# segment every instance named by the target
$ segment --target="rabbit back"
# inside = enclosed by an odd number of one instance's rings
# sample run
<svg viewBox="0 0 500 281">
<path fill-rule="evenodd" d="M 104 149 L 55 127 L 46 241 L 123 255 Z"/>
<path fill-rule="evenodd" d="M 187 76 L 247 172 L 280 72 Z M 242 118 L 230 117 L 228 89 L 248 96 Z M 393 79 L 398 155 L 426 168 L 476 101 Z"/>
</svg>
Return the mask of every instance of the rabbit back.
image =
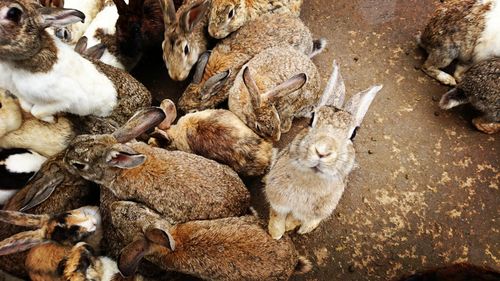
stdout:
<svg viewBox="0 0 500 281">
<path fill-rule="evenodd" d="M 500 58 L 496 58 L 481 62 L 473 66 L 464 76 L 463 80 L 457 86 L 465 95 L 470 103 L 479 110 L 486 114 L 486 116 L 493 121 L 498 122 L 500 121 Z"/>
</svg>

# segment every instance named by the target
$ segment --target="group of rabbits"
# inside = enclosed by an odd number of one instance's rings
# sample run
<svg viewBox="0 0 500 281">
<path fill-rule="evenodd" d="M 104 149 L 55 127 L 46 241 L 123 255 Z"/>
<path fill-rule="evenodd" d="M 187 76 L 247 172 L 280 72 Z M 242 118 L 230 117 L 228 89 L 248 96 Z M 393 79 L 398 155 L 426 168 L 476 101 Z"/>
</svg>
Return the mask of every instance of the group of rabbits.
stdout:
<svg viewBox="0 0 500 281">
<path fill-rule="evenodd" d="M 375 86 L 354 95 L 346 101 L 344 84 L 338 64 L 334 61 L 328 83 L 322 89 L 320 73 L 311 58 L 324 51 L 326 40 L 314 38 L 299 17 L 303 0 L 73 0 L 0 0 L 0 149 L 23 149 L 28 152 L 9 156 L 3 163 L 10 172 L 28 173 L 37 171 L 20 190 L 2 190 L 4 210 L 0 212 L 0 239 L 0 269 L 33 280 L 169 280 L 173 271 L 208 280 L 287 280 L 295 273 L 305 273 L 311 269 L 311 263 L 298 253 L 286 232 L 309 233 L 333 213 L 345 189 L 348 176 L 355 165 L 354 134 L 382 86 Z M 420 38 L 420 43 L 431 54 L 423 68 L 428 74 L 457 87 L 442 98 L 441 105 L 448 108 L 469 101 L 486 114 L 474 123 L 485 132 L 498 130 L 499 106 L 499 59 L 499 39 L 491 35 L 498 31 L 499 1 L 448 1 L 438 12 Z M 161 46 L 170 79 L 180 81 L 193 77 L 177 104 L 167 98 L 154 108 L 152 94 L 128 73 L 139 61 Z M 265 224 L 250 206 L 250 194 L 241 178 L 263 176 L 270 220 Z M 455 13 L 469 13 L 483 23 L 460 22 L 459 29 L 469 41 L 458 38 L 457 31 L 442 43 L 449 18 L 459 20 Z M 292 127 L 295 119 L 305 117 L 311 120 L 284 149 L 278 150 L 275 145 Z M 447 65 L 437 63 L 445 55 L 461 61 L 455 79 L 438 69 Z M 186 113 L 178 119 L 177 108 Z M 27 231 L 18 226 L 33 228 Z"/>
</svg>

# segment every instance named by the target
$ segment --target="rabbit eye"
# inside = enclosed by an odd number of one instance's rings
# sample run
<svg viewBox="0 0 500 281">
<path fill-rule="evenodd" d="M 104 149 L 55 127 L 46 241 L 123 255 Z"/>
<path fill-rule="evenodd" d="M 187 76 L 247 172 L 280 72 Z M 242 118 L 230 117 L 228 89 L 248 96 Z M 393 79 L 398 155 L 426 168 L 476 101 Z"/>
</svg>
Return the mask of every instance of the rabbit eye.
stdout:
<svg viewBox="0 0 500 281">
<path fill-rule="evenodd" d="M 7 13 L 6 18 L 11 21 L 16 23 L 20 22 L 22 14 L 22 12 L 19 8 L 15 7 L 13 7 L 9 9 Z"/>
<path fill-rule="evenodd" d="M 71 164 L 75 169 L 80 170 L 86 170 L 88 167 L 88 165 L 82 163 L 76 162 L 74 162 Z"/>
<path fill-rule="evenodd" d="M 232 19 L 234 16 L 234 9 L 231 9 L 228 14 L 228 19 Z"/>
<path fill-rule="evenodd" d="M 184 48 L 184 54 L 187 55 L 189 54 L 189 48 L 187 44 Z"/>
</svg>

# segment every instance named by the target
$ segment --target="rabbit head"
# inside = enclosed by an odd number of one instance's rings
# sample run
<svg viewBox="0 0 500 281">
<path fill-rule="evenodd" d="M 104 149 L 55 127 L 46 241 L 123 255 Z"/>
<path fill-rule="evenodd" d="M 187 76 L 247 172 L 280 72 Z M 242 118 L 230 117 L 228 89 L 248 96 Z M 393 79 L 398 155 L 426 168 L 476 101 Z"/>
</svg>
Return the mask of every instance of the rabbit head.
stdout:
<svg viewBox="0 0 500 281">
<path fill-rule="evenodd" d="M 214 99 L 218 98 L 218 94 L 227 83 L 231 75 L 231 70 L 227 70 L 216 74 L 204 81 L 202 81 L 206 66 L 210 57 L 210 52 L 205 52 L 199 59 L 193 79 L 192 83 L 186 89 L 179 100 L 178 104 L 180 109 L 186 113 L 196 111 L 213 108 L 216 103 L 221 101 L 214 101 Z"/>
<path fill-rule="evenodd" d="M 68 146 L 64 158 L 64 162 L 68 170 L 72 173 L 81 176 L 86 179 L 100 184 L 109 174 L 118 169 L 130 169 L 142 165 L 147 157 L 138 153 L 132 148 L 124 143 L 132 140 L 160 123 L 165 119 L 165 115 L 162 109 L 158 108 L 151 108 L 140 111 L 130 119 L 127 123 L 112 134 L 104 135 L 81 135 L 72 140 Z"/>
<path fill-rule="evenodd" d="M 212 0 L 208 30 L 210 35 L 215 38 L 220 39 L 224 38 L 241 27 L 246 23 L 248 15 L 248 10 L 246 6 L 245 1 L 241 0 Z"/>
<path fill-rule="evenodd" d="M 9 91 L 0 89 L 0 138 L 8 133 L 18 129 L 21 127 L 23 119 L 22 112 L 17 100 Z"/>
<path fill-rule="evenodd" d="M 85 16 L 82 12 L 72 9 L 52 8 L 42 7 L 35 2 L 24 0 L 5 0 L 0 3 L 0 59 L 21 60 L 29 58 L 37 54 L 42 47 L 42 36 L 48 36 L 45 29 L 52 26 L 57 27 L 61 27 L 84 20 Z"/>
<path fill-rule="evenodd" d="M 182 81 L 186 79 L 195 63 L 197 62 L 199 57 L 207 48 L 207 41 L 203 34 L 199 34 L 195 29 L 200 28 L 200 24 L 205 20 L 207 11 L 209 6 L 209 0 L 202 0 L 196 1 L 190 4 L 183 5 L 176 13 L 173 0 L 161 0 L 163 15 L 164 15 L 165 31 L 163 45 L 163 57 L 170 76 L 173 80 Z"/>
<path fill-rule="evenodd" d="M 297 91 L 305 85 L 307 81 L 307 75 L 303 73 L 294 76 L 266 93 L 261 93 L 256 81 L 253 79 L 249 68 L 245 67 L 243 71 L 243 80 L 250 100 L 250 104 L 252 108 L 246 122 L 249 127 L 262 137 L 276 141 L 279 141 L 281 134 L 281 122 L 279 114 L 274 104 L 278 100 L 285 95 Z"/>
<path fill-rule="evenodd" d="M 344 105 L 345 88 L 340 73 L 338 65 L 334 62 L 333 72 L 317 106 L 310 126 L 302 131 L 292 142 L 290 146 L 290 155 L 300 166 L 312 168 L 316 169 L 324 174 L 330 174 L 330 172 L 340 171 L 350 161 L 354 154 L 354 149 L 351 139 L 355 130 L 361 123 L 369 107 L 377 93 L 381 90 L 382 86 L 376 86 L 355 95 Z M 333 105 L 329 103 L 333 101 Z"/>
<path fill-rule="evenodd" d="M 0 242 L 0 255 L 6 255 L 27 250 L 33 247 L 53 241 L 66 245 L 71 245 L 88 237 L 92 234 L 100 232 L 101 228 L 101 219 L 98 207 L 88 206 L 67 212 L 50 216 L 51 215 L 35 215 L 12 211 L 0 211 L 0 221 L 20 226 L 33 227 L 38 229 L 27 231 L 16 234 Z"/>
<path fill-rule="evenodd" d="M 141 31 L 144 13 L 144 0 L 130 0 L 128 6 L 124 0 L 113 0 L 118 10 L 119 17 L 116 23 L 116 30 L 117 42 L 121 53 L 131 57 L 136 55 L 142 51 L 142 42 L 143 40 Z"/>
</svg>

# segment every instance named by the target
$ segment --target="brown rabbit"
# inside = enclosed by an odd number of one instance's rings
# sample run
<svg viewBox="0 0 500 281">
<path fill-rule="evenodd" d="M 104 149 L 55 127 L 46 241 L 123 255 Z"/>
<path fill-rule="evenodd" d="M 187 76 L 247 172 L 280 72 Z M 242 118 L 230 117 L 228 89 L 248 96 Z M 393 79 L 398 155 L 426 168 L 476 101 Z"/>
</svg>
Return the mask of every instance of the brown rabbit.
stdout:
<svg viewBox="0 0 500 281">
<path fill-rule="evenodd" d="M 163 45 L 163 58 L 170 77 L 174 80 L 179 81 L 185 80 L 188 76 L 192 68 L 196 63 L 201 54 L 210 48 L 210 39 L 207 33 L 208 19 L 208 11 L 210 4 L 210 0 L 186 0 L 176 12 L 174 0 L 160 0 L 161 5 L 164 16 L 165 29 Z"/>
<path fill-rule="evenodd" d="M 487 59 L 500 56 L 500 1 L 496 0 L 451 0 L 446 2 L 439 7 L 429 22 L 422 34 L 418 39 L 420 45 L 430 54 L 423 66 L 423 70 L 430 76 L 447 85 L 455 86 L 467 69 L 474 64 Z M 459 62 L 453 77 L 441 70 L 451 64 L 455 59 Z"/>
<path fill-rule="evenodd" d="M 155 139 L 151 140 L 160 144 L 166 142 L 166 147 L 200 155 L 231 167 L 239 174 L 245 176 L 257 176 L 265 173 L 270 163 L 272 155 L 272 143 L 263 139 L 256 134 L 241 121 L 238 117 L 228 110 L 206 110 L 188 114 L 180 118 L 175 125 L 170 124 L 175 120 L 177 115 L 174 102 L 168 100 L 164 100 L 161 106 L 167 115 L 166 122 L 163 122 L 155 132 Z"/>
<path fill-rule="evenodd" d="M 325 46 L 326 41 L 322 39 L 313 41 L 310 31 L 299 18 L 291 15 L 265 15 L 249 23 L 222 41 L 209 53 L 203 55 L 200 59 L 192 82 L 184 92 L 179 101 L 179 108 L 185 112 L 214 108 L 228 98 L 228 90 L 232 86 L 237 74 L 245 63 L 253 57 L 268 48 L 282 44 L 289 44 L 301 52 L 311 57 L 321 52 Z"/>
<path fill-rule="evenodd" d="M 37 215 L 27 214 L 11 211 L 0 211 L 0 221 L 21 226 L 30 227 L 36 227 L 36 230 L 26 231 L 18 233 L 0 242 L 0 255 L 7 255 L 31 249 L 28 253 L 25 264 L 31 280 L 60 280 L 57 276 L 57 266 L 60 261 L 66 254 L 73 244 L 84 240 L 98 248 L 102 236 L 101 221 L 99 211 L 97 207 L 87 207 L 89 206 L 54 215 Z"/>
<path fill-rule="evenodd" d="M 276 241 L 269 237 L 257 218 L 253 216 L 235 217 L 212 220 L 186 222 L 172 226 L 153 211 L 139 204 L 131 202 L 117 202 L 112 205 L 113 222 L 122 227 L 134 228 L 138 232 L 144 231 L 144 238 L 139 238 L 127 246 L 122 252 L 119 259 L 119 269 L 126 276 L 132 275 L 143 257 L 152 261 L 157 265 L 165 269 L 185 273 L 208 280 L 288 280 L 293 273 L 304 273 L 310 270 L 311 266 L 309 260 L 299 256 L 290 238 Z M 126 222 L 134 222 L 129 227 Z"/>
</svg>

